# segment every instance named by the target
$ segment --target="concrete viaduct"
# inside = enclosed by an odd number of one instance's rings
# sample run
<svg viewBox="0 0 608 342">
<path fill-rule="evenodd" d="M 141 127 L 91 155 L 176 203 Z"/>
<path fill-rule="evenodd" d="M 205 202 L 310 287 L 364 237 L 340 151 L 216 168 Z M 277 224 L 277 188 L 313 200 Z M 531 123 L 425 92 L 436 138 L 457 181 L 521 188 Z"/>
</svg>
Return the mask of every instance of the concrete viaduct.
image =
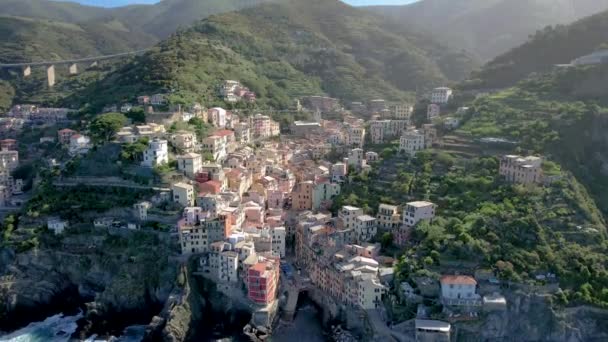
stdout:
<svg viewBox="0 0 608 342">
<path fill-rule="evenodd" d="M 0 69 L 21 69 L 25 78 L 31 76 L 32 68 L 37 67 L 41 67 L 46 68 L 47 80 L 48 87 L 52 87 L 56 84 L 55 67 L 59 65 L 67 65 L 69 74 L 74 75 L 78 73 L 78 64 L 86 64 L 91 67 L 97 66 L 100 61 L 123 58 L 134 55 L 142 54 L 150 49 L 143 49 L 145 50 L 140 50 L 115 54 L 91 57 L 54 61 L 44 61 L 24 63 L 16 63 L 0 64 Z"/>
</svg>

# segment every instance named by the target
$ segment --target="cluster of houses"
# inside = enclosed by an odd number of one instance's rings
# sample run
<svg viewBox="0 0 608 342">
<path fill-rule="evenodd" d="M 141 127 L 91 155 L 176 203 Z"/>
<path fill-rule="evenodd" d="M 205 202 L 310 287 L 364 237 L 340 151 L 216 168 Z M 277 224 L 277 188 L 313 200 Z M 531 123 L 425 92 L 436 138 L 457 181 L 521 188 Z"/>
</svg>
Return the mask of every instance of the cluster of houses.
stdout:
<svg viewBox="0 0 608 342">
<path fill-rule="evenodd" d="M 233 80 L 225 80 L 220 87 L 219 94 L 222 99 L 228 103 L 235 103 L 240 101 L 244 101 L 250 103 L 255 103 L 256 99 L 256 94 L 248 88 L 242 85 L 239 81 Z"/>
</svg>

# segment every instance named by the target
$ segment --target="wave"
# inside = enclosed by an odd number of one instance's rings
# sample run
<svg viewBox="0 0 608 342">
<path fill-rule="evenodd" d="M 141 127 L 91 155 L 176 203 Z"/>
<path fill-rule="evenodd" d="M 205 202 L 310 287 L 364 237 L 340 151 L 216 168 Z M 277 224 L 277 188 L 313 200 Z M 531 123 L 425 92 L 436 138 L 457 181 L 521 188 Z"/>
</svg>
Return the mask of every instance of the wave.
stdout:
<svg viewBox="0 0 608 342">
<path fill-rule="evenodd" d="M 84 316 L 81 311 L 80 313 L 74 316 L 66 316 L 62 314 L 59 314 L 49 317 L 43 321 L 31 323 L 25 327 L 6 335 L 0 336 L 0 342 L 66 342 L 70 340 L 70 336 L 78 329 L 77 321 Z"/>
<path fill-rule="evenodd" d="M 84 316 L 81 311 L 79 314 L 72 316 L 67 316 L 59 314 L 49 317 L 43 321 L 30 323 L 29 325 L 23 328 L 6 335 L 0 336 L 0 342 L 69 342 L 72 334 L 77 330 L 78 326 L 77 321 Z M 83 342 L 98 342 L 102 341 L 113 342 L 138 342 L 142 340 L 144 336 L 146 327 L 145 325 L 134 325 L 124 329 L 123 334 L 119 337 L 111 337 L 107 339 L 98 339 L 97 334 L 88 338 Z"/>
</svg>

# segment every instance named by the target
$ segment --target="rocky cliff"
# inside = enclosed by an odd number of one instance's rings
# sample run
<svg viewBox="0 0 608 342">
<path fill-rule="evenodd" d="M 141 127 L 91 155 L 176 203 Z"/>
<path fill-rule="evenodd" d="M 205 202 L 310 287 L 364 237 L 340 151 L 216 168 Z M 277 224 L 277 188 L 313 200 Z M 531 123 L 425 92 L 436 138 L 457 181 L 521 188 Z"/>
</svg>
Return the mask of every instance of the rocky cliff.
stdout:
<svg viewBox="0 0 608 342">
<path fill-rule="evenodd" d="M 60 237 L 42 235 L 40 247 L 22 253 L 6 248 L 0 252 L 1 265 L 0 270 L 0 330 L 11 330 L 35 320 L 44 318 L 49 314 L 83 308 L 82 304 L 87 303 L 83 335 L 92 331 L 98 333 L 120 332 L 126 325 L 148 323 L 154 312 L 158 312 L 175 286 L 177 262 L 171 260 L 171 243 L 162 237 L 138 232 L 116 235 L 105 232 L 83 231 Z"/>
<path fill-rule="evenodd" d="M 523 335 L 527 341 L 565 341 L 572 342 L 595 341 L 608 341 L 608 311 L 587 307 L 579 307 L 563 309 L 556 309 L 552 307 L 549 295 L 541 295 L 517 293 L 508 297 L 508 309 L 503 312 L 495 312 L 482 315 L 482 319 L 475 323 L 456 323 L 456 341 L 521 341 Z"/>
</svg>

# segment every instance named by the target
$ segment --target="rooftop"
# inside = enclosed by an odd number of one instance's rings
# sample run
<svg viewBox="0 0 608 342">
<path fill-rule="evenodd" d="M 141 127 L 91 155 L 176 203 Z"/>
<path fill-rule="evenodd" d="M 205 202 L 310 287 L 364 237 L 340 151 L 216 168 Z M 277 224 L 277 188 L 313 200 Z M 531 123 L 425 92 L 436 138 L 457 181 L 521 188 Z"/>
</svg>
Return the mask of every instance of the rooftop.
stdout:
<svg viewBox="0 0 608 342">
<path fill-rule="evenodd" d="M 413 202 L 408 202 L 407 205 L 410 206 L 418 208 L 421 208 L 435 205 L 431 202 L 425 201 L 415 201 Z"/>
<path fill-rule="evenodd" d="M 449 333 L 451 328 L 451 326 L 449 323 L 435 320 L 426 320 L 416 319 L 415 322 L 416 329 L 431 330 L 432 330 L 445 333 Z"/>
<path fill-rule="evenodd" d="M 457 275 L 446 275 L 441 277 L 440 282 L 442 285 L 445 284 L 466 285 L 475 285 L 477 284 L 476 280 L 472 277 L 471 276 Z"/>
</svg>

